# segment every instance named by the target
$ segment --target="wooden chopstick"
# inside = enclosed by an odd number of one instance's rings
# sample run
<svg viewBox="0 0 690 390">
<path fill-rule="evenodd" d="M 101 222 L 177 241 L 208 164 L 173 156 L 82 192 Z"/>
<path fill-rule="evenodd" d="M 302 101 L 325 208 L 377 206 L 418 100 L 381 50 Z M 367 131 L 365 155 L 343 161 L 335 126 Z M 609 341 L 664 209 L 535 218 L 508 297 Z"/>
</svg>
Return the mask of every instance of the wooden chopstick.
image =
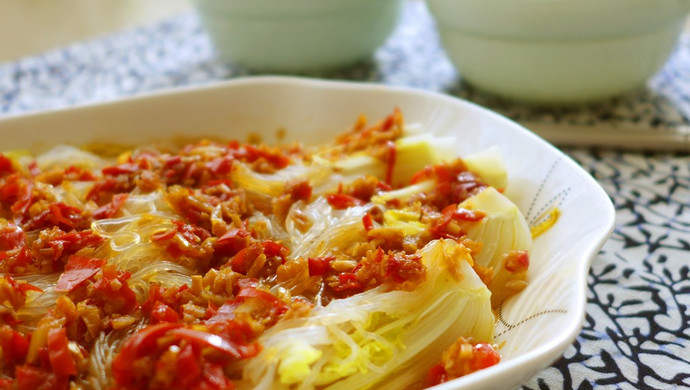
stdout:
<svg viewBox="0 0 690 390">
<path fill-rule="evenodd" d="M 534 122 L 520 122 L 523 126 L 556 146 L 571 146 L 602 147 L 626 150 L 680 152 L 690 153 L 690 126 L 674 128 L 652 128 L 630 127 L 596 126 L 592 126 L 569 124 L 561 124 Z"/>
</svg>

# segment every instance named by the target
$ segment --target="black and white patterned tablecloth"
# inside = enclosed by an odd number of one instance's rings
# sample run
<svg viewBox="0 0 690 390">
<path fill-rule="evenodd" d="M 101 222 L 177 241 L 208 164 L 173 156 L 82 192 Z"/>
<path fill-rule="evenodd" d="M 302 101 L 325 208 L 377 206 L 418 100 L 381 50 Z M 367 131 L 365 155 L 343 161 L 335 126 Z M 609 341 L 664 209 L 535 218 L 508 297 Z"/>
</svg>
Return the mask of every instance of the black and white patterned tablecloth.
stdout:
<svg viewBox="0 0 690 390">
<path fill-rule="evenodd" d="M 584 328 L 576 341 L 553 366 L 541 372 L 523 386 L 527 389 L 590 389 L 690 388 L 690 155 L 649 154 L 568 148 L 568 152 L 599 181 L 614 201 L 617 211 L 616 230 L 593 263 L 589 278 L 589 300 Z M 147 27 L 126 31 L 9 63 L 0 64 L 0 116 L 106 100 L 169 87 L 206 83 L 249 74 L 247 70 L 222 63 L 218 60 L 195 15 L 190 13 Z M 398 29 L 371 61 L 322 77 L 380 82 L 446 92 L 475 101 L 517 120 L 564 122 L 587 125 L 607 123 L 645 127 L 675 127 L 688 125 L 690 116 L 690 36 L 684 36 L 670 61 L 661 72 L 650 81 L 646 90 L 602 104 L 579 108 L 539 109 L 513 104 L 481 93 L 462 83 L 440 48 L 432 20 L 422 2 L 414 1 L 407 6 Z"/>
</svg>

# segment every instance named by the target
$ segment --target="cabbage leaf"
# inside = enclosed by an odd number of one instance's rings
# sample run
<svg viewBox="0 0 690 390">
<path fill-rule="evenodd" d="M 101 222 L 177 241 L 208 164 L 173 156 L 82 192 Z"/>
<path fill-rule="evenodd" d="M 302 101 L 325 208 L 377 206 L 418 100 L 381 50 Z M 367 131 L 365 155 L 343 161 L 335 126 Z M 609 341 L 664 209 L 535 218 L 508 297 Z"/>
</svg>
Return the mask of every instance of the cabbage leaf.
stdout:
<svg viewBox="0 0 690 390">
<path fill-rule="evenodd" d="M 420 385 L 419 380 L 447 346 L 461 336 L 481 342 L 492 342 L 494 330 L 494 317 L 490 303 L 490 293 L 473 270 L 470 250 L 453 240 L 435 240 L 418 252 L 427 268 L 426 280 L 412 291 L 389 290 L 385 285 L 348 298 L 335 300 L 325 307 L 317 306 L 308 317 L 289 320 L 279 324 L 264 334 L 259 340 L 264 347 L 261 353 L 243 367 L 243 387 L 259 389 L 303 389 L 324 388 L 333 390 L 370 388 L 385 383 L 386 388 L 404 388 L 411 385 Z"/>
<path fill-rule="evenodd" d="M 503 288 L 512 275 L 505 267 L 506 256 L 510 251 L 519 250 L 525 250 L 530 251 L 532 247 L 532 236 L 528 225 L 523 215 L 515 204 L 491 186 L 463 202 L 458 206 L 466 209 L 483 211 L 486 215 L 480 222 L 459 222 L 460 227 L 471 239 L 482 243 L 482 250 L 475 258 L 476 263 L 486 268 L 493 267 L 493 276 L 489 288 L 493 292 L 492 301 L 495 307 L 505 299 L 506 292 Z"/>
</svg>

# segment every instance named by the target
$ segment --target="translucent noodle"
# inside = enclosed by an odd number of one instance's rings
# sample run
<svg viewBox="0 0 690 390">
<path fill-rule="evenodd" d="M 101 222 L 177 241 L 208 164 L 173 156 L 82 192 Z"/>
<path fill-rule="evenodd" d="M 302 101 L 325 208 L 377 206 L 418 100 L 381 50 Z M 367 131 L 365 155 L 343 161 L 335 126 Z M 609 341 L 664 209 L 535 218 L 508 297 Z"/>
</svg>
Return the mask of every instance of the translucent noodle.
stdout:
<svg viewBox="0 0 690 390">
<path fill-rule="evenodd" d="M 123 210 L 124 217 L 95 221 L 92 225 L 92 229 L 98 234 L 109 239 L 95 252 L 95 257 L 107 258 L 109 263 L 121 270 L 129 271 L 133 274 L 128 281 L 129 286 L 134 290 L 140 302 L 144 301 L 148 294 L 150 283 L 156 283 L 166 287 L 178 287 L 184 284 L 190 284 L 192 271 L 184 266 L 173 262 L 172 256 L 166 251 L 166 246 L 153 243 L 150 236 L 158 232 L 175 229 L 174 220 L 179 219 L 165 201 L 161 191 L 144 195 L 130 195 L 124 205 Z"/>
<path fill-rule="evenodd" d="M 81 182 L 75 181 L 65 181 L 59 186 L 57 186 L 52 189 L 52 193 L 55 197 L 57 202 L 61 202 L 73 207 L 84 208 L 85 204 L 84 200 L 89 190 L 93 187 L 93 183 L 85 181 Z"/>
<path fill-rule="evenodd" d="M 127 338 L 128 334 L 132 334 L 146 325 L 142 322 L 127 332 L 123 331 L 114 331 L 107 334 L 101 333 L 95 342 L 88 359 L 88 365 L 89 375 L 84 379 L 80 379 L 76 382 L 84 388 L 95 390 L 108 390 L 113 388 L 111 380 L 111 368 L 112 362 L 122 342 Z"/>
<path fill-rule="evenodd" d="M 161 214 L 172 213 L 172 209 L 165 200 L 165 195 L 161 190 L 147 194 L 130 194 L 122 208 L 122 213 L 125 215 L 134 215 L 146 213 L 158 214 L 155 212 L 161 212 Z"/>
<path fill-rule="evenodd" d="M 61 294 L 55 292 L 54 287 L 61 273 L 52 273 L 54 274 L 32 275 L 28 275 L 14 278 L 19 281 L 25 281 L 43 290 L 43 292 L 28 291 L 26 296 L 27 298 L 25 304 L 17 310 L 16 314 L 18 319 L 22 321 L 21 327 L 25 330 L 33 330 L 37 322 L 47 313 L 49 309 L 53 307 L 57 299 Z"/>
<path fill-rule="evenodd" d="M 361 241 L 366 236 L 362 223 L 362 218 L 373 205 L 351 207 L 344 210 L 336 210 L 331 207 L 325 197 L 320 197 L 310 204 L 296 203 L 289 212 L 286 223 L 286 230 L 289 235 L 292 246 L 291 258 L 306 257 L 316 257 L 334 255 L 339 251 Z M 298 219 L 294 217 L 296 213 L 300 213 L 301 217 L 309 221 L 310 227 L 307 231 L 301 232 L 296 222 Z"/>
<path fill-rule="evenodd" d="M 160 261 L 171 260 L 171 256 L 166 252 L 165 247 L 151 242 L 151 234 L 165 230 L 174 228 L 173 215 L 165 216 L 153 214 L 143 214 L 136 216 L 130 216 L 114 219 L 109 219 L 97 221 L 92 224 L 92 229 L 98 234 L 109 239 L 95 252 L 94 257 L 105 258 L 119 269 L 135 273 L 146 265 Z"/>
<path fill-rule="evenodd" d="M 315 158 L 310 165 L 306 165 L 299 163 L 287 167 L 281 170 L 271 174 L 262 174 L 252 170 L 244 164 L 236 163 L 233 168 L 232 177 L 233 181 L 239 186 L 244 188 L 248 191 L 273 197 L 281 195 L 288 181 L 303 178 L 308 178 L 314 194 L 317 195 L 332 191 L 341 182 L 345 183 L 351 181 L 355 178 L 348 179 L 335 171 L 341 169 L 329 161 L 319 158 Z M 370 157 L 367 162 L 372 160 Z"/>
<path fill-rule="evenodd" d="M 267 216 L 261 212 L 257 212 L 248 219 L 249 229 L 257 232 L 258 238 L 265 239 L 270 239 L 276 241 L 284 241 L 289 240 L 289 236 L 285 229 L 283 228 L 282 223 L 278 217 L 274 215 Z"/>
<path fill-rule="evenodd" d="M 179 287 L 185 284 L 191 284 L 191 276 L 193 273 L 188 269 L 181 265 L 166 261 L 161 261 L 148 264 L 143 267 L 132 275 L 128 282 L 129 285 L 135 292 L 139 301 L 145 300 L 148 294 L 150 283 L 156 283 L 166 288 L 171 287 Z"/>
<path fill-rule="evenodd" d="M 141 218 L 138 216 L 127 216 L 125 217 L 99 220 L 95 221 L 91 224 L 91 229 L 97 234 L 102 237 L 106 238 L 110 238 L 124 227 L 128 226 L 132 221 L 136 221 Z"/>
</svg>

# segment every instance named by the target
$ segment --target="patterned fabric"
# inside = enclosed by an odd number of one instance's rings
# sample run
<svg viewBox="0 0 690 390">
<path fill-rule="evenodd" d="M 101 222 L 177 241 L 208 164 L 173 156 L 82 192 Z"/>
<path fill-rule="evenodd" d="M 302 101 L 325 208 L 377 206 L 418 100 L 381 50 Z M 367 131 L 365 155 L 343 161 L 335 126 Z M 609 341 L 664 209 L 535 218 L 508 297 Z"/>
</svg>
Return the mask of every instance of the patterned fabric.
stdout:
<svg viewBox="0 0 690 390">
<path fill-rule="evenodd" d="M 567 349 L 563 358 L 528 382 L 524 389 L 600 389 L 663 389 L 690 388 L 690 157 L 661 154 L 643 155 L 633 153 L 599 152 L 578 149 L 567 152 L 598 180 L 613 200 L 617 211 L 616 230 L 593 262 L 588 282 L 589 286 L 588 303 L 584 327 L 575 344 Z"/>
<path fill-rule="evenodd" d="M 612 237 L 593 261 L 589 279 L 589 300 L 584 328 L 574 344 L 566 350 L 564 357 L 526 383 L 524 389 L 590 389 L 690 388 L 690 155 L 623 153 L 569 148 L 568 152 L 599 181 L 614 201 L 617 209 L 617 227 Z M 0 64 L 0 116 L 106 100 L 169 87 L 207 83 L 217 80 L 246 75 L 250 71 L 219 62 L 195 14 L 188 14 L 153 25 L 74 45 L 10 63 Z M 595 106 L 557 109 L 536 109 L 510 103 L 475 90 L 462 82 L 441 50 L 431 17 L 421 2 L 413 1 L 406 9 L 398 29 L 372 60 L 341 71 L 317 76 L 409 86 L 450 93 L 479 103 L 517 120 L 572 123 L 590 125 L 608 123 L 647 127 L 667 127 L 688 126 L 690 114 L 690 36 L 684 36 L 669 63 L 649 84 L 645 91 Z"/>
</svg>

